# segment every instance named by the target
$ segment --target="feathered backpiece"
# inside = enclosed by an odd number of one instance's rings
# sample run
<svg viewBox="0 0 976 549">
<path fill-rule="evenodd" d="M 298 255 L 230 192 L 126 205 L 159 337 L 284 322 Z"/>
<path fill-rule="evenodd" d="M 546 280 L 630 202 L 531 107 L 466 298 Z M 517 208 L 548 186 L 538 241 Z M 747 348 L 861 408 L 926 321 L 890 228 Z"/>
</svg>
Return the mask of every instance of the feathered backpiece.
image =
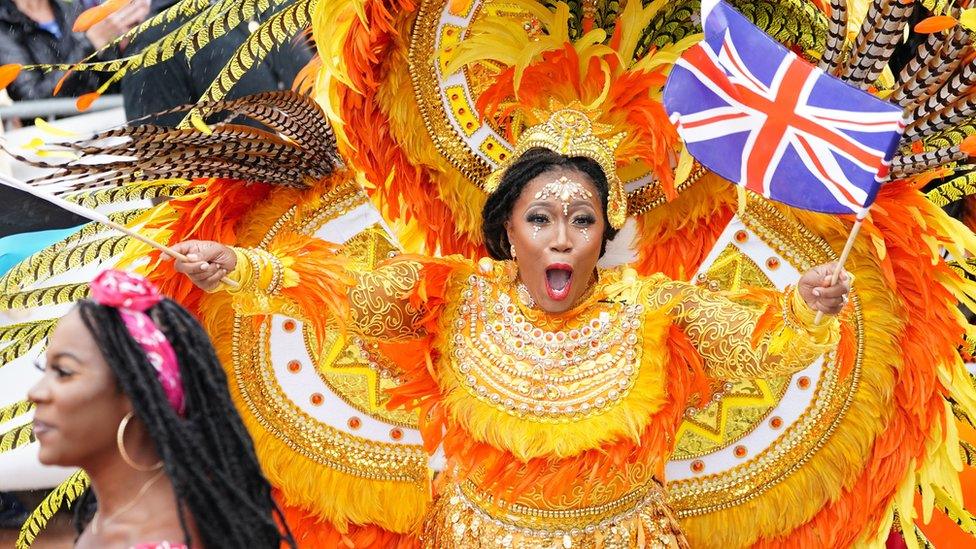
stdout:
<svg viewBox="0 0 976 549">
<path fill-rule="evenodd" d="M 342 164 L 336 150 L 336 140 L 324 113 L 315 101 L 295 91 L 262 93 L 235 100 L 216 101 L 178 107 L 168 112 L 196 111 L 221 113 L 221 120 L 210 128 L 198 114 L 191 114 L 192 128 L 180 129 L 152 125 L 126 126 L 102 132 L 86 140 L 55 145 L 50 149 L 79 157 L 62 163 L 16 157 L 37 167 L 55 169 L 52 173 L 33 180 L 32 184 L 53 186 L 56 192 L 66 193 L 140 181 L 151 181 L 212 177 L 303 188 L 329 175 Z M 263 129 L 235 122 L 238 116 L 262 125 Z"/>
<path fill-rule="evenodd" d="M 924 1 L 876 0 L 870 3 L 859 31 L 849 40 L 846 1 L 834 0 L 829 4 L 830 22 L 826 48 L 820 60 L 820 66 L 851 84 L 873 92 L 905 108 L 906 131 L 891 162 L 891 179 L 915 178 L 923 182 L 949 177 L 944 185 L 961 190 L 974 166 L 967 159 L 976 152 L 976 138 L 969 137 L 975 132 L 976 101 L 973 97 L 973 85 L 976 81 L 976 50 L 973 46 L 969 12 L 945 2 Z M 890 73 L 889 62 L 901 43 L 913 14 L 917 20 L 924 11 L 929 15 L 913 27 L 921 40 L 896 77 Z M 948 196 L 955 193 L 947 188 L 936 195 Z"/>
</svg>

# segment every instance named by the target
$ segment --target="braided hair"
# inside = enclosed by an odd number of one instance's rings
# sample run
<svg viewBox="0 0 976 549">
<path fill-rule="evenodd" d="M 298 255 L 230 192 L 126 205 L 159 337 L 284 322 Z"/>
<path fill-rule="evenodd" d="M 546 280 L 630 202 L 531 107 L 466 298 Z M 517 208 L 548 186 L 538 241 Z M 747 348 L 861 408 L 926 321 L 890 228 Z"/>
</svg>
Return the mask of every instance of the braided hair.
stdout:
<svg viewBox="0 0 976 549">
<path fill-rule="evenodd" d="M 164 299 L 146 311 L 171 344 L 178 361 L 185 395 L 185 417 L 180 417 L 169 403 L 146 354 L 130 334 L 116 309 L 85 300 L 78 303 L 80 315 L 117 380 L 119 389 L 129 397 L 135 414 L 145 425 L 175 490 L 180 521 L 187 546 L 192 542 L 183 513 L 188 511 L 206 548 L 232 548 L 245 547 L 277 548 L 284 540 L 291 548 L 295 546 L 281 512 L 271 497 L 271 485 L 263 476 L 251 439 L 231 401 L 226 377 L 207 334 L 198 322 L 183 308 L 171 300 Z M 79 534 L 92 519 L 98 505 L 90 488 L 81 497 L 76 507 L 74 525 Z M 284 535 L 278 528 L 275 518 L 284 526 Z"/>
<path fill-rule="evenodd" d="M 607 242 L 617 235 L 617 230 L 611 226 L 607 215 L 608 195 L 609 185 L 605 174 L 597 162 L 587 157 L 569 157 L 542 147 L 535 147 L 529 149 L 514 161 L 503 173 L 499 186 L 488 198 L 482 211 L 482 229 L 483 239 L 490 257 L 497 260 L 511 260 L 510 244 L 504 223 L 511 218 L 513 208 L 527 183 L 541 174 L 561 168 L 573 169 L 589 177 L 594 184 L 601 203 L 604 223 L 600 254 L 604 254 Z"/>
</svg>

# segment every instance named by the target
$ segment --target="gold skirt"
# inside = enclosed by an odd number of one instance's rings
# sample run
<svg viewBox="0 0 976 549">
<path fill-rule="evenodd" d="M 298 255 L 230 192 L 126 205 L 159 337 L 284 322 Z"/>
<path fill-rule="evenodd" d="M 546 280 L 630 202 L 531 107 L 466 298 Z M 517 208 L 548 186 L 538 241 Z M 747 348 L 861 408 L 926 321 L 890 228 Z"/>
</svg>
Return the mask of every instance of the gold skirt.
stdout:
<svg viewBox="0 0 976 549">
<path fill-rule="evenodd" d="M 425 523 L 422 541 L 424 547 L 434 549 L 488 549 L 501 548 L 524 549 L 685 549 L 690 547 L 665 501 L 663 490 L 655 480 L 611 502 L 594 507 L 553 510 L 532 508 L 522 505 L 496 503 L 492 497 L 480 492 L 469 482 L 447 486 L 442 495 L 437 498 Z"/>
</svg>

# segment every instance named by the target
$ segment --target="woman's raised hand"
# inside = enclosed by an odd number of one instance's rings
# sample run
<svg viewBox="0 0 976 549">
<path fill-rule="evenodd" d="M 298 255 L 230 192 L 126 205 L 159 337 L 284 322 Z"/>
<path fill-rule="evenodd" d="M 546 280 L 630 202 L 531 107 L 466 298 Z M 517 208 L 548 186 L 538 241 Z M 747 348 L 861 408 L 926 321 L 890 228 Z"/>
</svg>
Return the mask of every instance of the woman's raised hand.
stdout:
<svg viewBox="0 0 976 549">
<path fill-rule="evenodd" d="M 206 291 L 214 290 L 219 284 L 222 278 L 235 269 L 237 261 L 236 256 L 231 248 L 217 242 L 200 240 L 190 240 L 176 244 L 171 248 L 187 257 L 189 261 L 175 260 L 174 266 L 176 271 L 186 274 L 195 285 Z"/>
<path fill-rule="evenodd" d="M 836 261 L 814 267 L 802 275 L 797 286 L 797 290 L 810 308 L 828 315 L 834 315 L 839 314 L 846 304 L 851 287 L 852 276 L 846 270 L 841 272 L 840 276 L 835 284 L 831 284 L 831 277 L 837 266 Z"/>
</svg>

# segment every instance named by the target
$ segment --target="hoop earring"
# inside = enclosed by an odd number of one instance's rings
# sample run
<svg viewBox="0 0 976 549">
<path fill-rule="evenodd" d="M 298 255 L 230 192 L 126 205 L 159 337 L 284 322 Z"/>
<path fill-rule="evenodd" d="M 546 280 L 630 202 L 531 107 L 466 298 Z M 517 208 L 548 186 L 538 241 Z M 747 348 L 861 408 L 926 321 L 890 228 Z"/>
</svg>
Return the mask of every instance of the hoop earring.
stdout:
<svg viewBox="0 0 976 549">
<path fill-rule="evenodd" d="M 124 462 L 132 468 L 141 472 L 150 472 L 160 469 L 163 465 L 162 460 L 151 466 L 146 466 L 140 465 L 134 461 L 125 449 L 124 438 L 125 430 L 130 420 L 135 416 L 131 410 L 120 422 L 117 432 L 117 446 L 120 454 Z"/>
</svg>

